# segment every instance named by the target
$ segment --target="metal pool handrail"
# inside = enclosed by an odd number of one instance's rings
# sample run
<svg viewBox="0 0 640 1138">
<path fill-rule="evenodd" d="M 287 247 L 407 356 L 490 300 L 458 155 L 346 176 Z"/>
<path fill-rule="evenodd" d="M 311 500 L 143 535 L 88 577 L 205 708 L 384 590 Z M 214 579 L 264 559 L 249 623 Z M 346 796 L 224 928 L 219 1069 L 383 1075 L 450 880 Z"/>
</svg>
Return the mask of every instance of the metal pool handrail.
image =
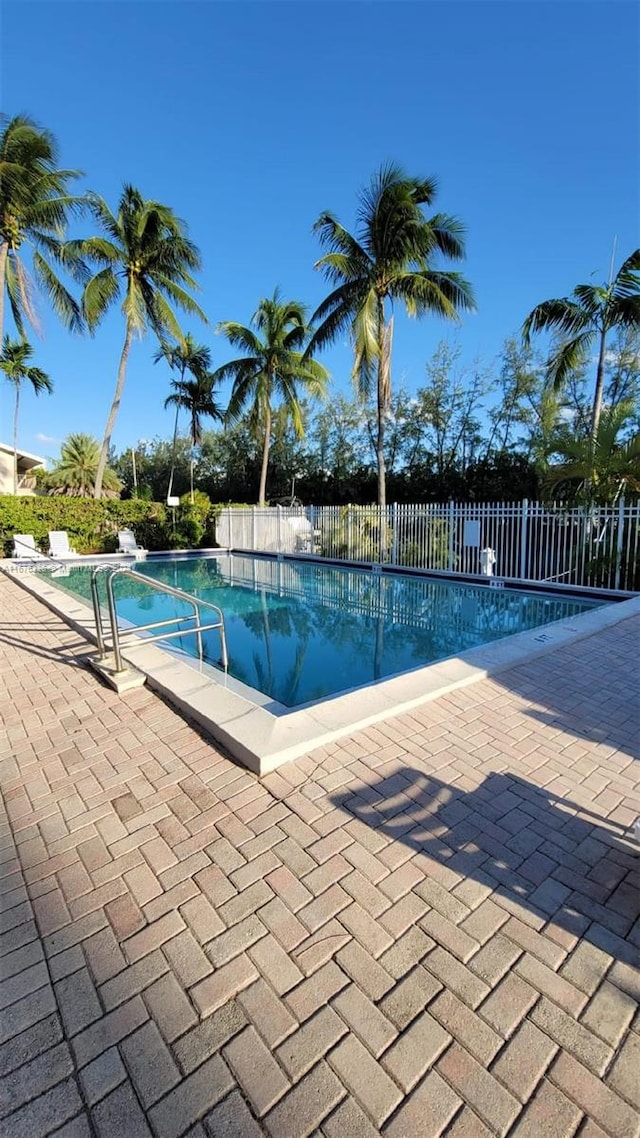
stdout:
<svg viewBox="0 0 640 1138">
<path fill-rule="evenodd" d="M 123 671 L 121 648 L 122 634 L 119 628 L 114 593 L 114 581 L 117 576 L 125 575 L 157 591 L 165 593 L 185 602 L 193 607 L 193 616 L 180 616 L 137 626 L 130 630 L 125 630 L 124 635 L 136 637 L 138 633 L 194 620 L 194 627 L 147 637 L 137 642 L 139 646 L 161 640 L 195 634 L 197 639 L 199 657 L 202 661 L 202 631 L 219 629 L 221 648 L 221 662 L 224 669 L 228 670 L 228 655 L 223 611 L 216 605 L 140 573 L 129 567 L 101 565 L 94 568 L 91 577 L 91 589 L 98 647 L 101 658 L 106 655 L 106 649 L 98 589 L 98 575 L 103 572 L 109 573 L 106 583 L 106 591 L 116 672 Z M 213 610 L 219 618 L 210 624 L 201 624 L 199 613 L 200 605 Z M 126 645 L 130 649 L 137 646 L 135 641 Z"/>
</svg>

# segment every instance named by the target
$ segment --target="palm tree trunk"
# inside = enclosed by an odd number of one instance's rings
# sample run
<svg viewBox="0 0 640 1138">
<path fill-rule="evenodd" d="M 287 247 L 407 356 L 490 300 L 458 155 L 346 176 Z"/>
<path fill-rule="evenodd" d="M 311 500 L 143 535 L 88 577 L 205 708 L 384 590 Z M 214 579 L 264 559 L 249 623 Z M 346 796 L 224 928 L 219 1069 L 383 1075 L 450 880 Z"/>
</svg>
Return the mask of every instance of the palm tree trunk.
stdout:
<svg viewBox="0 0 640 1138">
<path fill-rule="evenodd" d="M 4 306 L 6 278 L 6 269 L 9 247 L 7 242 L 3 242 L 0 246 L 0 344 L 1 344 L 4 332 Z"/>
<path fill-rule="evenodd" d="M 271 409 L 269 403 L 266 408 L 265 423 L 265 431 L 259 491 L 259 496 L 258 505 L 263 508 L 266 504 L 266 487 L 268 463 L 270 446 L 271 416 Z"/>
<path fill-rule="evenodd" d="M 600 338 L 600 345 L 596 379 L 596 385 L 594 395 L 591 423 L 591 432 L 592 438 L 595 438 L 601 416 L 604 384 L 604 372 L 606 341 L 606 328 L 603 327 Z"/>
<path fill-rule="evenodd" d="M 376 447 L 378 472 L 379 535 L 380 562 L 386 561 L 388 543 L 386 509 L 386 472 L 384 450 L 386 419 L 390 398 L 390 358 L 393 323 L 392 319 L 385 325 L 383 303 L 380 299 L 378 307 L 378 322 L 379 344 L 377 398 L 377 443 Z"/>
<path fill-rule="evenodd" d="M 379 347 L 377 395 L 377 438 L 376 449 L 378 472 L 378 504 L 383 512 L 386 507 L 386 473 L 384 449 L 386 418 L 389 407 L 391 383 L 390 369 L 391 347 L 393 328 L 393 319 L 385 324 L 383 303 L 380 299 L 378 307 L 378 325 Z"/>
<path fill-rule="evenodd" d="M 181 404 L 177 403 L 174 424 L 173 438 L 172 442 L 171 463 L 170 478 L 167 493 L 167 498 L 169 498 L 172 494 L 175 469 L 175 461 L 178 425 L 180 405 Z"/>
<path fill-rule="evenodd" d="M 110 411 L 101 448 L 101 452 L 96 473 L 94 488 L 94 498 L 101 498 L 102 485 L 111 437 L 119 409 L 126 375 L 127 362 L 133 336 L 133 330 L 128 322 L 125 339 L 120 361 L 117 382 L 114 397 Z"/>
<path fill-rule="evenodd" d="M 17 497 L 18 487 L 18 454 L 17 450 L 18 428 L 20 382 L 16 379 L 16 390 L 14 415 L 13 436 L 13 447 L 14 451 L 13 460 L 13 494 Z"/>
<path fill-rule="evenodd" d="M 192 444 L 190 462 L 190 504 L 194 505 L 194 476 L 195 450 L 199 440 L 199 425 L 197 421 L 195 412 L 192 411 L 191 434 Z"/>
</svg>

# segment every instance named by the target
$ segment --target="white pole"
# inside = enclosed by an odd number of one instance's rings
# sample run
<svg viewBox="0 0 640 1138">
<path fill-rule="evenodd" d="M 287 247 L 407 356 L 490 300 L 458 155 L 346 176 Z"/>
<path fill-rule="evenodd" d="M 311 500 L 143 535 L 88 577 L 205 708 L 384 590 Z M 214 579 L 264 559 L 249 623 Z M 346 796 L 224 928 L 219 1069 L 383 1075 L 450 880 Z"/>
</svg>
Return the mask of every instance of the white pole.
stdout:
<svg viewBox="0 0 640 1138">
<path fill-rule="evenodd" d="M 449 570 L 453 571 L 455 567 L 454 564 L 454 536 L 455 518 L 456 506 L 453 500 L 450 500 L 449 505 L 449 536 L 448 534 L 449 551 L 448 555 L 449 559 Z"/>
<path fill-rule="evenodd" d="M 625 504 L 624 497 L 621 497 L 618 505 L 618 525 L 615 570 L 615 583 L 614 588 L 620 589 L 621 569 L 623 543 L 625 512 Z"/>
<path fill-rule="evenodd" d="M 528 520 L 528 499 L 524 498 L 522 502 L 521 527 L 520 558 L 520 564 L 519 575 L 521 579 L 525 579 L 527 575 L 527 542 Z"/>
</svg>

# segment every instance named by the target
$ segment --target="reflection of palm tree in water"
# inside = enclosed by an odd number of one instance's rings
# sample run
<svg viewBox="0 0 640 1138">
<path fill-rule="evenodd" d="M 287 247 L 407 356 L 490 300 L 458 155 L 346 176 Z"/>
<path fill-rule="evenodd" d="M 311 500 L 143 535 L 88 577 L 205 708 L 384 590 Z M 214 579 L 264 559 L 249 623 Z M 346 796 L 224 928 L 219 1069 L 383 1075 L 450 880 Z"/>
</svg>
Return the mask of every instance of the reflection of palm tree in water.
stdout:
<svg viewBox="0 0 640 1138">
<path fill-rule="evenodd" d="M 384 581 L 381 575 L 377 579 L 376 583 L 377 587 L 377 595 L 374 603 L 375 623 L 376 621 L 373 666 L 373 677 L 376 681 L 382 678 L 383 674 L 384 640 L 385 625 L 386 615 L 384 611 L 384 588 L 383 590 Z"/>
<path fill-rule="evenodd" d="M 245 682 L 255 685 L 263 692 L 289 705 L 296 703 L 307 654 L 311 630 L 308 621 L 301 619 L 296 621 L 290 607 L 269 608 L 267 589 L 259 589 L 260 610 L 243 614 L 242 620 L 252 633 L 264 641 L 264 660 L 257 651 L 252 656 L 255 680 L 248 676 L 246 671 L 234 663 L 234 669 L 239 678 L 244 674 Z M 274 656 L 274 643 L 273 638 L 277 635 L 296 643 L 294 664 L 287 673 L 280 675 L 278 671 L 278 663 Z"/>
<path fill-rule="evenodd" d="M 265 674 L 260 658 L 254 654 L 254 664 L 259 681 L 262 690 L 273 693 L 274 689 L 275 679 L 269 613 L 265 589 L 260 589 L 260 609 L 263 637 L 265 646 L 266 670 Z M 268 686 L 263 688 L 265 681 Z"/>
</svg>

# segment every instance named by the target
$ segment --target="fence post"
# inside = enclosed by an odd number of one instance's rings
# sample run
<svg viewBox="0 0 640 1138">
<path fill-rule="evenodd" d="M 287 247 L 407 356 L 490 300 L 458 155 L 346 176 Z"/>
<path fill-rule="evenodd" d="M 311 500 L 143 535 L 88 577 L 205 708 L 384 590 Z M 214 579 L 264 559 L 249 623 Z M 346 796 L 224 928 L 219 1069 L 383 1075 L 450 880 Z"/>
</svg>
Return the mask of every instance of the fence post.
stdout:
<svg viewBox="0 0 640 1138">
<path fill-rule="evenodd" d="M 277 510 L 277 552 L 282 553 L 282 508 L 279 504 L 276 508 Z"/>
<path fill-rule="evenodd" d="M 449 548 L 448 553 L 449 571 L 454 571 L 454 538 L 455 516 L 455 503 L 450 499 L 449 506 L 449 529 L 448 540 Z"/>
<path fill-rule="evenodd" d="M 394 566 L 398 564 L 398 552 L 397 529 L 397 519 L 398 509 L 397 504 L 395 501 L 392 505 L 391 525 L 392 523 L 392 563 Z"/>
<path fill-rule="evenodd" d="M 528 533 L 528 499 L 524 498 L 522 502 L 521 529 L 520 554 L 520 562 L 519 575 L 521 579 L 525 579 L 527 575 L 527 555 Z"/>
<path fill-rule="evenodd" d="M 625 501 L 623 496 L 619 499 L 618 512 L 618 522 L 616 552 L 615 577 L 614 588 L 620 589 L 622 554 L 624 530 L 625 510 Z"/>
<path fill-rule="evenodd" d="M 256 506 L 252 506 L 252 547 L 254 551 L 257 549 L 256 520 Z"/>
<path fill-rule="evenodd" d="M 351 505 L 347 505 L 347 559 L 352 560 L 352 520 Z"/>
<path fill-rule="evenodd" d="M 229 548 L 233 549 L 232 531 L 233 519 L 233 513 L 230 507 L 228 512 L 229 518 Z"/>
</svg>

